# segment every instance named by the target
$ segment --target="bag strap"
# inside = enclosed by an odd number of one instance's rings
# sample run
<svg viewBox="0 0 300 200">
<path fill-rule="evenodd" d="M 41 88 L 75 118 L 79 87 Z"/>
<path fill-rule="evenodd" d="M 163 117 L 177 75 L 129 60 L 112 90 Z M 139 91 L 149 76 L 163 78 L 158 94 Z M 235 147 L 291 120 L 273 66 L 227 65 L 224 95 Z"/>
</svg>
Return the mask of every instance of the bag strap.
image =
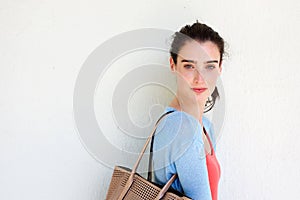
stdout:
<svg viewBox="0 0 300 200">
<path fill-rule="evenodd" d="M 147 179 L 148 181 L 152 181 L 152 173 L 153 169 L 152 165 L 153 151 L 153 143 L 155 135 L 154 133 L 151 138 L 150 151 L 148 166 L 148 175 Z M 161 119 L 166 115 L 171 113 L 175 111 L 174 110 L 170 110 L 172 111 L 169 111 L 165 113 L 157 120 L 156 124 L 158 124 Z"/>
<path fill-rule="evenodd" d="M 160 200 L 165 194 L 168 190 L 169 188 L 175 180 L 177 178 L 177 174 L 174 174 L 170 179 L 164 186 L 159 193 L 155 199 L 156 200 Z"/>
<path fill-rule="evenodd" d="M 123 190 L 118 198 L 118 200 L 122 200 L 130 188 L 133 182 L 134 176 L 144 153 L 147 147 L 155 132 L 159 122 L 160 121 L 168 114 L 174 111 L 168 111 L 161 116 L 155 125 L 143 148 L 134 166 Z M 161 197 L 158 196 L 163 196 L 168 189 L 172 183 L 176 178 L 177 174 L 174 174 L 171 178 L 162 189 L 156 198 L 156 199 Z"/>
</svg>

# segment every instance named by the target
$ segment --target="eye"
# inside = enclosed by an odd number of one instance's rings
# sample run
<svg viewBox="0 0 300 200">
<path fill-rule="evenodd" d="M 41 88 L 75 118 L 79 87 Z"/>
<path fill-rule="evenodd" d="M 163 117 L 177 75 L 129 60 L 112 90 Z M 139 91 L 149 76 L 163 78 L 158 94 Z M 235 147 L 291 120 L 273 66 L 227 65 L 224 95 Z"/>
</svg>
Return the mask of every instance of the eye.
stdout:
<svg viewBox="0 0 300 200">
<path fill-rule="evenodd" d="M 208 69 L 212 70 L 216 68 L 214 65 L 208 65 L 207 64 L 206 69 Z"/>
<path fill-rule="evenodd" d="M 189 69 L 194 69 L 194 66 L 190 64 L 186 64 L 188 65 L 184 65 L 184 68 Z"/>
</svg>

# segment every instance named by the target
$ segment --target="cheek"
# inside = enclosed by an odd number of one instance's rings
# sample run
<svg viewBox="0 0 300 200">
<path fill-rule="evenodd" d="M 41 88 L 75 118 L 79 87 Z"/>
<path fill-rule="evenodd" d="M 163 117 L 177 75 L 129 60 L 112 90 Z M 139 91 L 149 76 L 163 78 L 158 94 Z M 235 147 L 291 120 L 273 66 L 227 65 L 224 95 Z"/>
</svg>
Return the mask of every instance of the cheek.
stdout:
<svg viewBox="0 0 300 200">
<path fill-rule="evenodd" d="M 178 73 L 177 76 L 177 82 L 178 86 L 185 87 L 185 86 L 189 86 L 191 85 L 193 80 L 193 76 L 191 74 L 187 73 Z"/>
<path fill-rule="evenodd" d="M 207 80 L 207 84 L 210 94 L 211 95 L 215 88 L 217 80 L 219 76 L 214 76 L 216 77 L 211 77 L 208 79 Z"/>
</svg>

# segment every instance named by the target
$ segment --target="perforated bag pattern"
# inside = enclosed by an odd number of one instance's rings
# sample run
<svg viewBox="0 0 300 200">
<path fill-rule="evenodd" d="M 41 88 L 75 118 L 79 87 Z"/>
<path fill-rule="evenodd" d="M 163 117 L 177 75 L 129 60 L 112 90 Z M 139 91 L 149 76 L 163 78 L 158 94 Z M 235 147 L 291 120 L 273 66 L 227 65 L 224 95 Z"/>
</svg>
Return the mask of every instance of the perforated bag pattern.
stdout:
<svg viewBox="0 0 300 200">
<path fill-rule="evenodd" d="M 160 117 L 154 128 L 152 132 L 148 138 L 132 170 L 121 166 L 116 166 L 114 169 L 109 187 L 106 198 L 106 200 L 161 200 L 159 199 L 166 200 L 191 200 L 191 198 L 170 191 L 169 188 L 174 181 L 177 177 L 177 174 L 174 174 L 171 178 L 163 187 L 153 183 L 140 176 L 136 171 L 144 153 L 146 148 L 155 132 L 159 121 L 168 114 L 172 112 L 171 110 Z"/>
</svg>

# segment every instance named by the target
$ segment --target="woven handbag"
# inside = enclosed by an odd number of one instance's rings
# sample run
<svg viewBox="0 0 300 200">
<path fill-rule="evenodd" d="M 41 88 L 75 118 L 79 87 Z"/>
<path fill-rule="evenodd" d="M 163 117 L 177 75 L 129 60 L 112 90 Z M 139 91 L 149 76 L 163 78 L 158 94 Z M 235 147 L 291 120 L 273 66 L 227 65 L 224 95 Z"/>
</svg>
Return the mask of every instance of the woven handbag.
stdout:
<svg viewBox="0 0 300 200">
<path fill-rule="evenodd" d="M 170 111 L 165 113 L 160 117 L 155 126 L 153 130 L 147 140 L 132 170 L 121 166 L 115 166 L 112 176 L 108 191 L 107 193 L 106 200 L 161 200 L 159 199 L 166 200 L 192 200 L 176 191 L 172 191 L 169 189 L 171 185 L 177 177 L 177 174 L 174 174 L 170 179 L 164 186 L 160 186 L 144 178 L 136 172 L 143 155 L 149 143 L 153 137 L 157 127 L 159 121 L 167 115 L 174 111 Z"/>
</svg>

